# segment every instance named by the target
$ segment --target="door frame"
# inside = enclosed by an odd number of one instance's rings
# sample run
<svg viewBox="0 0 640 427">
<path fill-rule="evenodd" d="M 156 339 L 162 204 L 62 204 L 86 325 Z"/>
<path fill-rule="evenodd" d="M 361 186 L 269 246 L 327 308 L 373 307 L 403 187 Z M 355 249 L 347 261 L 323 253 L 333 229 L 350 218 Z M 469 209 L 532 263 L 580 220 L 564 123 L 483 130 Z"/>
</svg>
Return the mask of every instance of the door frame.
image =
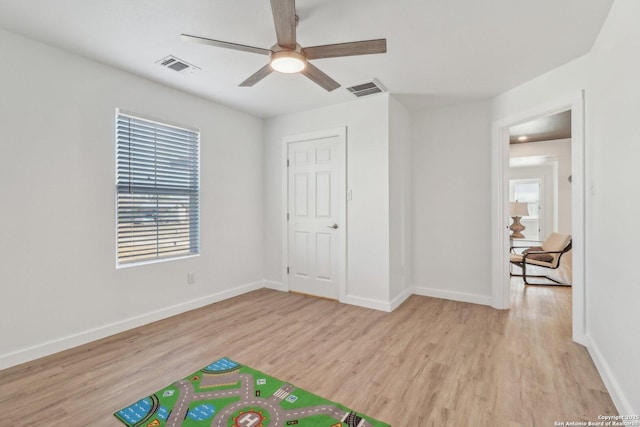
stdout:
<svg viewBox="0 0 640 427">
<path fill-rule="evenodd" d="M 339 270 L 337 274 L 338 281 L 339 301 L 343 303 L 346 296 L 347 280 L 346 272 L 347 268 L 347 204 L 346 196 L 347 180 L 347 126 L 339 127 L 286 136 L 282 138 L 282 217 L 282 281 L 284 290 L 289 291 L 288 261 L 289 257 L 289 222 L 287 216 L 289 201 L 288 162 L 288 153 L 289 145 L 298 142 L 323 139 L 337 137 L 339 142 L 342 161 L 338 178 L 339 198 L 342 201 L 339 214 L 340 227 L 337 229 L 338 245 Z"/>
<path fill-rule="evenodd" d="M 571 160 L 572 187 L 571 191 L 572 221 L 572 252 L 573 256 L 572 285 L 572 337 L 575 342 L 586 345 L 586 321 L 585 228 L 585 206 L 586 202 L 585 191 L 585 91 L 581 90 L 493 122 L 492 127 L 492 266 L 492 306 L 499 309 L 508 309 L 510 305 L 510 283 L 508 254 L 509 250 L 509 221 L 508 210 L 509 190 L 509 127 L 552 114 L 570 110 L 572 119 Z"/>
</svg>

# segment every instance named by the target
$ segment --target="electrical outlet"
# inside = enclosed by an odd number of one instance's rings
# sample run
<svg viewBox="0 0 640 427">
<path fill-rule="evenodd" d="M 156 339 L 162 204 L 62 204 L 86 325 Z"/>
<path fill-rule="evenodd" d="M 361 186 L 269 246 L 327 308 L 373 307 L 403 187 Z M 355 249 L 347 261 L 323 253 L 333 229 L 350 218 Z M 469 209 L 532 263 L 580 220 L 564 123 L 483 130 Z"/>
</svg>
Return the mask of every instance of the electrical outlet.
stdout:
<svg viewBox="0 0 640 427">
<path fill-rule="evenodd" d="M 187 283 L 190 284 L 195 284 L 196 279 L 195 278 L 195 273 L 190 272 L 190 273 L 187 274 Z"/>
</svg>

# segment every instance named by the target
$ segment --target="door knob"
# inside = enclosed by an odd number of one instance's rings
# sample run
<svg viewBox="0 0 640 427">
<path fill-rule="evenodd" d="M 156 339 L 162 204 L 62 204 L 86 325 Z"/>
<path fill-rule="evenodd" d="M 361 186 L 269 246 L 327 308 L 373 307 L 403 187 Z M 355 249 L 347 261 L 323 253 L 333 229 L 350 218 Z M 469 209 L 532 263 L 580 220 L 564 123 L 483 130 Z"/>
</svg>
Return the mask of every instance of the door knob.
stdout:
<svg viewBox="0 0 640 427">
<path fill-rule="evenodd" d="M 327 226 L 327 228 L 338 229 L 338 225 L 334 223 L 333 225 L 329 226 Z"/>
</svg>

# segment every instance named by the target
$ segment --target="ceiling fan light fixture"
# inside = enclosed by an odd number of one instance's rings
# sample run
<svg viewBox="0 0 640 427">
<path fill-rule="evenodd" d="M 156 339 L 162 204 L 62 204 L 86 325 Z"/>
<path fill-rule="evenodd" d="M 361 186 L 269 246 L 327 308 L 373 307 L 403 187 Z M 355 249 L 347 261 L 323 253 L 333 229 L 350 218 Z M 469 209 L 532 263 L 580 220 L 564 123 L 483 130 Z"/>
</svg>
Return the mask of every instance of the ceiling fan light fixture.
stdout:
<svg viewBox="0 0 640 427">
<path fill-rule="evenodd" d="M 294 51 L 279 51 L 271 54 L 270 65 L 276 71 L 289 74 L 301 72 L 306 66 L 306 58 L 301 53 Z"/>
</svg>

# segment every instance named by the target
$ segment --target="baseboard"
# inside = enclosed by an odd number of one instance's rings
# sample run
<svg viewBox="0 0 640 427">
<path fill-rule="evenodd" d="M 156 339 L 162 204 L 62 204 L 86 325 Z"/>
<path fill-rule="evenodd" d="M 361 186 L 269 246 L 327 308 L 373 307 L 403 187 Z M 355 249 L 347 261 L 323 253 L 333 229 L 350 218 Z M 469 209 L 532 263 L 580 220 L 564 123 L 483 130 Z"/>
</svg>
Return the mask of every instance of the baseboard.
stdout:
<svg viewBox="0 0 640 427">
<path fill-rule="evenodd" d="M 278 282 L 266 280 L 264 280 L 263 283 L 265 288 L 271 289 L 284 292 L 288 292 L 289 291 L 282 282 Z"/>
<path fill-rule="evenodd" d="M 630 402 L 624 395 L 608 364 L 605 360 L 597 345 L 591 337 L 588 334 L 586 338 L 587 343 L 586 346 L 607 389 L 619 414 L 623 415 L 640 414 L 640 408 L 632 408 Z"/>
<path fill-rule="evenodd" d="M 426 296 L 431 297 L 450 300 L 491 306 L 492 300 L 491 295 L 482 295 L 458 292 L 437 289 L 422 287 L 413 287 L 412 292 L 416 295 Z"/>
<path fill-rule="evenodd" d="M 381 311 L 390 312 L 392 311 L 392 306 L 390 302 L 386 301 L 377 300 L 366 298 L 347 295 L 340 299 L 340 303 L 344 303 L 377 310 Z"/>
<path fill-rule="evenodd" d="M 0 370 L 14 366 L 78 346 L 163 319 L 243 294 L 262 288 L 266 286 L 264 281 L 258 281 L 185 302 L 109 324 L 34 346 L 13 352 L 0 355 Z"/>
<path fill-rule="evenodd" d="M 406 299 L 412 295 L 410 287 L 404 291 L 390 302 L 382 301 L 347 295 L 347 296 L 343 298 L 339 302 L 358 306 L 387 312 L 391 312 L 400 306 Z M 290 292 L 283 283 L 274 281 L 264 280 L 263 283 L 265 288 L 286 292 Z"/>
<path fill-rule="evenodd" d="M 463 293 L 420 287 L 414 287 L 407 289 L 397 296 L 390 302 L 365 298 L 356 296 L 348 295 L 341 299 L 340 302 L 358 306 L 387 312 L 391 312 L 397 308 L 408 298 L 413 294 L 463 302 L 485 305 L 491 306 L 491 296 Z"/>
<path fill-rule="evenodd" d="M 288 291 L 282 283 L 264 280 L 247 284 L 203 297 L 154 311 L 72 335 L 13 352 L 0 355 L 0 370 L 24 363 L 100 339 L 141 326 L 214 303 L 250 292 L 262 288 L 267 288 L 286 292 Z M 395 310 L 409 297 L 413 294 L 486 305 L 490 305 L 491 297 L 418 287 L 414 287 L 405 290 L 390 302 L 348 295 L 341 299 L 341 302 L 367 308 L 388 312 Z"/>
<path fill-rule="evenodd" d="M 391 300 L 390 307 L 390 311 L 394 311 L 396 309 L 413 294 L 412 292 L 412 288 L 407 288 L 409 289 L 406 289 L 400 294 Z"/>
</svg>

